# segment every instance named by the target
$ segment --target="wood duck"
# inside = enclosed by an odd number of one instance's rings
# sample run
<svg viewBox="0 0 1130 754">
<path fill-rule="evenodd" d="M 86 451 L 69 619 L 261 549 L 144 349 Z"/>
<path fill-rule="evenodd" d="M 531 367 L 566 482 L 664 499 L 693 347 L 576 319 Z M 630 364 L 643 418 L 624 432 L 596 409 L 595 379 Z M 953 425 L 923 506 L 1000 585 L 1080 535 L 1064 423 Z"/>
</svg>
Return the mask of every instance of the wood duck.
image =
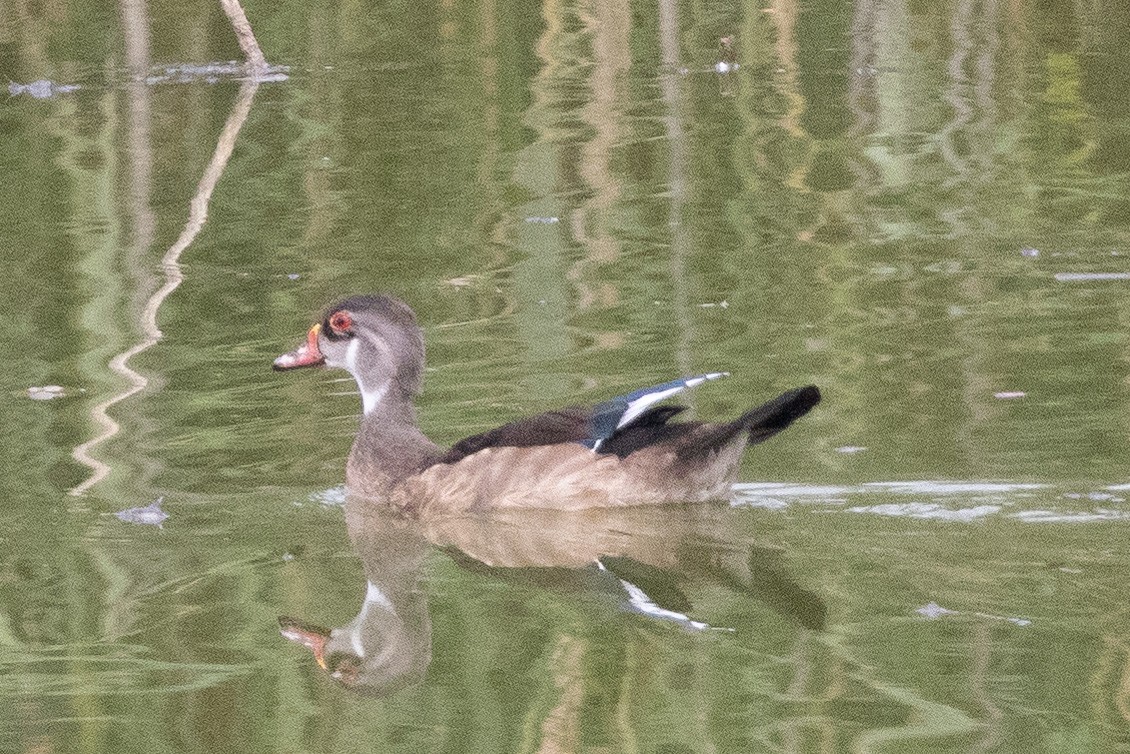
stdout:
<svg viewBox="0 0 1130 754">
<path fill-rule="evenodd" d="M 528 417 L 464 439 L 444 450 L 427 438 L 418 427 L 414 399 L 421 391 L 425 357 L 423 334 L 410 307 L 389 295 L 365 295 L 348 298 L 327 309 L 322 321 L 310 328 L 303 344 L 273 361 L 276 370 L 321 366 L 344 368 L 353 375 L 360 391 L 364 414 L 347 462 L 347 490 L 411 514 L 442 513 L 521 508 L 568 509 L 726 500 L 745 447 L 768 439 L 811 410 L 820 400 L 820 391 L 812 385 L 790 390 L 726 423 L 670 422 L 685 407 L 657 404 L 687 389 L 727 375 L 721 372 L 698 375 L 640 389 L 593 406 L 565 408 Z"/>
</svg>

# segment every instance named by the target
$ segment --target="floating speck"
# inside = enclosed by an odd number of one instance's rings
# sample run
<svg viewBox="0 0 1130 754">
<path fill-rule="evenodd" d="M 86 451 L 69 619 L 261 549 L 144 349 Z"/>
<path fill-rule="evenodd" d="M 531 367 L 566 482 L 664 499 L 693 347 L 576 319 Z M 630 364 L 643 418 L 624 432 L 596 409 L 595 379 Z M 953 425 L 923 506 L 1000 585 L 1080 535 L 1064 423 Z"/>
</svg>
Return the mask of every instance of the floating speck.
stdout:
<svg viewBox="0 0 1130 754">
<path fill-rule="evenodd" d="M 290 562 L 295 561 L 296 557 L 293 553 L 287 552 L 280 557 L 283 562 Z"/>
<path fill-rule="evenodd" d="M 915 612 L 931 620 L 939 618 L 943 616 L 957 614 L 957 612 L 943 607 L 934 602 L 931 602 L 918 609 Z"/>
<path fill-rule="evenodd" d="M 1003 391 L 994 393 L 994 398 L 1002 400 L 1011 400 L 1020 399 L 1026 397 L 1026 393 L 1022 391 Z"/>
<path fill-rule="evenodd" d="M 560 218 L 553 216 L 531 216 L 525 218 L 525 222 L 535 224 L 554 224 L 560 222 Z"/>
<path fill-rule="evenodd" d="M 1031 258 L 1038 257 L 1040 253 L 1038 249 L 1031 247 L 1027 246 L 1023 246 L 1020 251 L 1022 256 Z"/>
<path fill-rule="evenodd" d="M 300 274 L 296 273 L 290 273 L 286 275 L 288 279 L 294 281 L 299 279 L 300 278 Z"/>
<path fill-rule="evenodd" d="M 718 302 L 710 302 L 702 303 L 698 305 L 701 308 L 722 308 L 724 309 L 729 307 L 728 301 L 724 300 Z"/>
<path fill-rule="evenodd" d="M 161 497 L 147 506 L 127 509 L 114 514 L 120 521 L 144 525 L 153 525 L 163 529 L 163 522 L 170 516 L 161 509 L 161 504 L 165 498 Z"/>
<path fill-rule="evenodd" d="M 867 451 L 869 448 L 862 446 L 855 446 L 849 445 L 835 448 L 835 452 L 848 455 L 861 453 Z"/>
</svg>

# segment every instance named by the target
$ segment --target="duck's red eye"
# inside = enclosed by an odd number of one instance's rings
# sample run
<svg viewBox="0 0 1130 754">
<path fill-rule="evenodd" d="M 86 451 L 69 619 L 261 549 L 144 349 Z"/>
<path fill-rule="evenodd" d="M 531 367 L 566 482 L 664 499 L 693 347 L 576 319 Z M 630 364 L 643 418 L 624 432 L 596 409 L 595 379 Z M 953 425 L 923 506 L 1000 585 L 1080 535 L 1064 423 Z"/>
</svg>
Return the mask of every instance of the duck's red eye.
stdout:
<svg viewBox="0 0 1130 754">
<path fill-rule="evenodd" d="M 337 311 L 329 318 L 329 324 L 334 333 L 340 335 L 344 335 L 348 334 L 352 327 L 352 320 L 349 314 L 344 311 Z"/>
</svg>

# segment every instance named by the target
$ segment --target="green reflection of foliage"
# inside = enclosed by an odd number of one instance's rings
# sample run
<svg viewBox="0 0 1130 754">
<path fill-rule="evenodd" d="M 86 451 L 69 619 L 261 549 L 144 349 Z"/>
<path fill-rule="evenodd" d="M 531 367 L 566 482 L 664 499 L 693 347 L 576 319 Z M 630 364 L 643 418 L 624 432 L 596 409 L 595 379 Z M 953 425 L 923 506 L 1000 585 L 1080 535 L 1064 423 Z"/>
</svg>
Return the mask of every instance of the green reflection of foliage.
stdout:
<svg viewBox="0 0 1130 754">
<path fill-rule="evenodd" d="M 1041 135 L 1041 148 L 1051 153 L 1046 155 L 1058 160 L 1064 167 L 1083 164 L 1094 150 L 1094 144 L 1086 138 L 1086 127 L 1090 119 L 1081 98 L 1081 71 L 1077 56 L 1073 54 L 1048 54 L 1046 62 L 1047 86 L 1041 98 L 1047 107 L 1045 116 L 1050 128 Z"/>
</svg>

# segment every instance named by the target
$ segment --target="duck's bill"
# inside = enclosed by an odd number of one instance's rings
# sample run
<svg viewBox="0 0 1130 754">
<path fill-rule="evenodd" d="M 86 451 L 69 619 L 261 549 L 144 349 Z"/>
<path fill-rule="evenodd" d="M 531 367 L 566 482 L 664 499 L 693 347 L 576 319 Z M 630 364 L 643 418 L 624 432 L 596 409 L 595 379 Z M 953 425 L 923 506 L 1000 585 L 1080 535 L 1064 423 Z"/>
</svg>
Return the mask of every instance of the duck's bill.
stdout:
<svg viewBox="0 0 1130 754">
<path fill-rule="evenodd" d="M 308 333 L 306 342 L 293 351 L 284 354 L 275 359 L 273 363 L 273 368 L 280 371 L 306 367 L 320 366 L 325 363 L 325 357 L 321 354 L 318 344 L 318 336 L 320 329 L 320 325 L 314 325 Z"/>
</svg>

